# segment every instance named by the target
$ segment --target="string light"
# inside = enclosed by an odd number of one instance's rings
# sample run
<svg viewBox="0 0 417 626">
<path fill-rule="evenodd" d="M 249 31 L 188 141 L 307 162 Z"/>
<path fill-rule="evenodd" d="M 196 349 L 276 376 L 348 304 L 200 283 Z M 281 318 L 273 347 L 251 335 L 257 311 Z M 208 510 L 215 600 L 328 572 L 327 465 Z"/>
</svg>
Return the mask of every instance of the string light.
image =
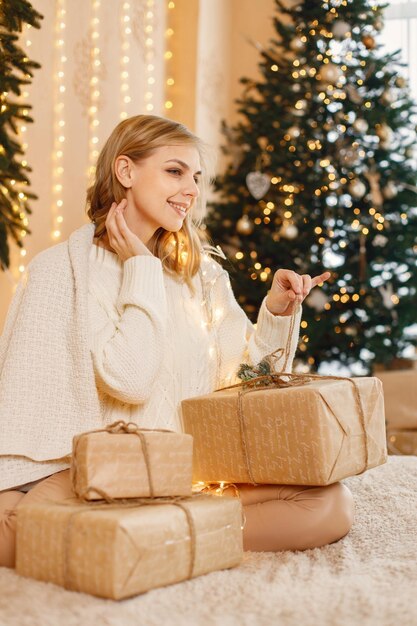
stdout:
<svg viewBox="0 0 417 626">
<path fill-rule="evenodd" d="M 64 37 L 66 25 L 65 20 L 66 13 L 65 0 L 57 0 L 57 5 L 55 27 L 55 40 L 56 56 L 54 82 L 55 91 L 54 96 L 54 123 L 53 127 L 54 135 L 52 156 L 53 164 L 52 178 L 51 237 L 54 241 L 60 240 L 62 233 L 61 229 L 63 221 L 62 211 L 63 205 L 63 175 L 64 171 L 63 162 L 65 143 L 65 123 L 64 104 L 66 87 L 65 86 L 65 64 L 67 60 L 65 53 L 65 39 Z"/>
<path fill-rule="evenodd" d="M 89 159 L 88 176 L 90 180 L 95 174 L 95 164 L 99 153 L 98 148 L 99 139 L 98 134 L 99 126 L 98 107 L 100 99 L 100 90 L 99 81 L 101 72 L 100 45 L 100 36 L 99 27 L 100 21 L 99 17 L 101 0 L 94 0 L 92 6 L 91 29 L 92 48 L 91 49 L 91 72 L 89 96 L 90 96 L 88 112 L 89 126 L 89 140 L 88 144 L 89 154 Z"/>
<path fill-rule="evenodd" d="M 129 1 L 125 1 L 122 6 L 121 17 L 121 28 L 122 36 L 120 62 L 121 70 L 121 106 L 120 119 L 122 120 L 128 118 L 128 106 L 131 100 L 129 74 L 130 54 L 130 37 L 132 33 L 130 12 L 131 8 L 131 5 Z"/>
<path fill-rule="evenodd" d="M 172 64 L 170 63 L 173 57 L 173 54 L 169 41 L 173 36 L 174 32 L 170 24 L 172 24 L 172 19 L 170 19 L 172 13 L 175 8 L 175 2 L 172 0 L 167 1 L 168 17 L 168 22 L 169 26 L 166 31 L 167 45 L 166 50 L 164 56 L 166 63 L 166 73 L 167 77 L 166 86 L 167 84 L 166 92 L 167 98 L 164 104 L 165 110 L 168 111 L 173 108 L 173 104 L 172 100 L 169 96 L 171 91 L 169 88 L 173 86 L 175 81 L 171 75 L 171 70 Z"/>
<path fill-rule="evenodd" d="M 155 107 L 154 100 L 154 86 L 156 81 L 155 76 L 155 60 L 154 37 L 154 20 L 155 16 L 154 11 L 154 0 L 146 0 L 145 25 L 145 31 L 146 35 L 145 42 L 146 81 L 147 82 L 147 86 L 145 94 L 145 108 L 148 113 L 152 113 Z"/>
</svg>

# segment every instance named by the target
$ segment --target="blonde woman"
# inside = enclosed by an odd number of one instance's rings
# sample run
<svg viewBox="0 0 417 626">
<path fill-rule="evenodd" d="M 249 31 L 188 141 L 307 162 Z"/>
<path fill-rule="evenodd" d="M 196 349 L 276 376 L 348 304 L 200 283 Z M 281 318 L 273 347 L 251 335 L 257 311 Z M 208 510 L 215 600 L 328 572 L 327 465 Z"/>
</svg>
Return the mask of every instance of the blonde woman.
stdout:
<svg viewBox="0 0 417 626">
<path fill-rule="evenodd" d="M 182 429 L 178 409 L 182 399 L 210 392 L 232 381 L 242 360 L 258 363 L 264 356 L 287 344 L 292 313 L 314 286 L 329 278 L 328 272 L 313 278 L 280 268 L 275 274 L 272 285 L 260 308 L 256 330 L 233 297 L 227 272 L 203 251 L 196 224 L 204 213 L 207 167 L 203 143 L 181 124 L 155 116 L 139 115 L 121 122 L 112 132 L 98 159 L 95 181 L 87 195 L 89 223 L 76 230 L 67 240 L 38 254 L 30 263 L 11 303 L 0 345 L 0 565 L 14 567 L 16 510 L 31 503 L 72 496 L 68 472 L 72 438 L 76 433 L 100 427 L 120 419 L 136 422 L 143 427 Z M 353 520 L 353 500 L 347 488 L 339 483 L 323 488 L 239 485 L 238 490 L 245 510 L 244 547 L 249 550 L 303 550 L 338 540 L 348 532 Z M 297 345 L 300 311 L 291 342 L 291 362 Z M 224 495 L 235 496 L 235 490 L 226 490 Z"/>
</svg>

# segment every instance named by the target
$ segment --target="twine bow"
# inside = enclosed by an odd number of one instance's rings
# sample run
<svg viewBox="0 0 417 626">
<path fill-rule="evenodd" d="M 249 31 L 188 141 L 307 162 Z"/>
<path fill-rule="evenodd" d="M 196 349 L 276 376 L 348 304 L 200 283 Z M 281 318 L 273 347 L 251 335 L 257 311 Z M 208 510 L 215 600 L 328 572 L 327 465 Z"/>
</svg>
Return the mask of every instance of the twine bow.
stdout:
<svg viewBox="0 0 417 626">
<path fill-rule="evenodd" d="M 315 380 L 332 380 L 349 381 L 353 386 L 355 401 L 365 439 L 365 461 L 363 471 L 367 469 L 369 461 L 369 448 L 365 415 L 359 390 L 354 380 L 348 377 L 332 376 L 322 376 L 315 374 L 298 374 L 282 371 L 278 373 L 271 373 L 255 376 L 251 376 L 239 383 L 215 390 L 220 391 L 234 388 L 238 388 L 238 411 L 240 438 L 246 469 L 253 484 L 258 484 L 254 475 L 248 445 L 246 421 L 243 408 L 243 399 L 246 394 L 271 388 L 271 387 L 279 389 L 305 385 Z M 294 310 L 291 319 L 289 334 L 285 348 L 280 348 L 265 357 L 261 362 L 266 362 L 273 366 L 274 361 L 284 356 L 284 370 L 287 365 L 290 355 L 291 338 L 295 323 L 296 310 Z M 257 371 L 258 366 L 251 371 Z"/>
<path fill-rule="evenodd" d="M 140 428 L 135 422 L 126 422 L 119 420 L 102 429 L 98 429 L 85 432 L 76 437 L 74 443 L 72 459 L 72 469 L 71 476 L 73 491 L 82 502 L 89 502 L 88 495 L 92 492 L 97 493 L 107 504 L 121 502 L 109 496 L 102 488 L 91 486 L 87 487 L 83 492 L 79 492 L 77 485 L 77 449 L 81 439 L 90 434 L 100 432 L 107 432 L 110 434 L 126 434 L 135 435 L 139 438 L 140 442 L 146 469 L 149 489 L 149 493 L 151 498 L 155 497 L 155 493 L 149 453 L 148 447 L 145 435 L 146 432 L 159 432 L 174 433 L 174 431 L 165 429 L 154 429 Z"/>
</svg>

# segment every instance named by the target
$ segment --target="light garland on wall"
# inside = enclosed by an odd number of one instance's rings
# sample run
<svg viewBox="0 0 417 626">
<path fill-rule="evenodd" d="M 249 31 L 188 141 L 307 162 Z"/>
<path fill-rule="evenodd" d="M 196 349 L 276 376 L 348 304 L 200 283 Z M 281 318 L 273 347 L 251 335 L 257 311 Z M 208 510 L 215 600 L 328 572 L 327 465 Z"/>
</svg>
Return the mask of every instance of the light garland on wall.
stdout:
<svg viewBox="0 0 417 626">
<path fill-rule="evenodd" d="M 56 7 L 55 32 L 56 36 L 55 42 L 56 54 L 56 69 L 54 79 L 55 94 L 54 101 L 54 136 L 52 158 L 53 163 L 52 180 L 52 208 L 51 206 L 52 219 L 51 238 L 55 241 L 59 240 L 62 234 L 61 230 L 63 221 L 62 211 L 63 205 L 63 177 L 64 171 L 63 162 L 65 138 L 65 115 L 64 100 L 66 88 L 65 85 L 65 65 L 67 58 L 65 55 L 65 41 L 64 37 L 66 25 L 65 21 L 66 13 L 65 0 L 57 0 Z"/>
<path fill-rule="evenodd" d="M 96 169 L 95 164 L 99 153 L 98 148 L 99 139 L 98 134 L 99 125 L 98 108 L 100 97 L 99 77 L 101 64 L 100 55 L 100 37 L 99 26 L 100 22 L 99 15 L 101 3 L 100 0 L 94 0 L 92 4 L 91 31 L 92 44 L 91 53 L 90 101 L 88 110 L 89 132 L 88 150 L 89 154 L 88 163 L 88 175 L 89 179 L 93 177 Z"/>
<path fill-rule="evenodd" d="M 154 20 L 155 16 L 154 11 L 154 0 L 147 0 L 146 4 L 145 21 L 145 52 L 146 74 L 145 108 L 147 113 L 153 113 L 155 105 L 154 102 L 154 86 L 156 81 L 155 76 L 155 62 L 154 39 Z"/>
<path fill-rule="evenodd" d="M 130 48 L 130 36 L 132 32 L 131 25 L 131 19 L 130 15 L 131 5 L 129 1 L 125 1 L 122 6 L 121 19 L 121 29 L 122 37 L 120 61 L 121 67 L 121 106 L 120 119 L 122 120 L 128 118 L 128 105 L 131 101 L 129 78 Z"/>
<path fill-rule="evenodd" d="M 168 27 L 165 34 L 166 35 L 167 43 L 166 50 L 164 56 L 166 63 L 166 77 L 167 75 L 166 84 L 166 99 L 164 104 L 165 112 L 170 111 L 173 107 L 173 103 L 170 97 L 170 89 L 168 89 L 174 85 L 174 80 L 171 74 L 171 68 L 172 64 L 173 52 L 171 48 L 170 40 L 174 33 L 174 31 L 171 26 L 172 22 L 172 13 L 175 8 L 175 2 L 172 0 L 168 0 L 167 4 L 168 14 Z"/>
</svg>

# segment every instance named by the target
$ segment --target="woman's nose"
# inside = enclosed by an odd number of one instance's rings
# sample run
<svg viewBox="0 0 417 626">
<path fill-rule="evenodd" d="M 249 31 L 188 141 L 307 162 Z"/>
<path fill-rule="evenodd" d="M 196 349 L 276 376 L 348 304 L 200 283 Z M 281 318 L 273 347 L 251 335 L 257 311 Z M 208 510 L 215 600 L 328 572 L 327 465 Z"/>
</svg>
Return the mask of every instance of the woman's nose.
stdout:
<svg viewBox="0 0 417 626">
<path fill-rule="evenodd" d="M 190 180 L 192 181 L 187 181 L 186 192 L 185 190 L 186 195 L 189 195 L 195 198 L 199 196 L 200 191 L 198 185 L 194 179 Z"/>
</svg>

